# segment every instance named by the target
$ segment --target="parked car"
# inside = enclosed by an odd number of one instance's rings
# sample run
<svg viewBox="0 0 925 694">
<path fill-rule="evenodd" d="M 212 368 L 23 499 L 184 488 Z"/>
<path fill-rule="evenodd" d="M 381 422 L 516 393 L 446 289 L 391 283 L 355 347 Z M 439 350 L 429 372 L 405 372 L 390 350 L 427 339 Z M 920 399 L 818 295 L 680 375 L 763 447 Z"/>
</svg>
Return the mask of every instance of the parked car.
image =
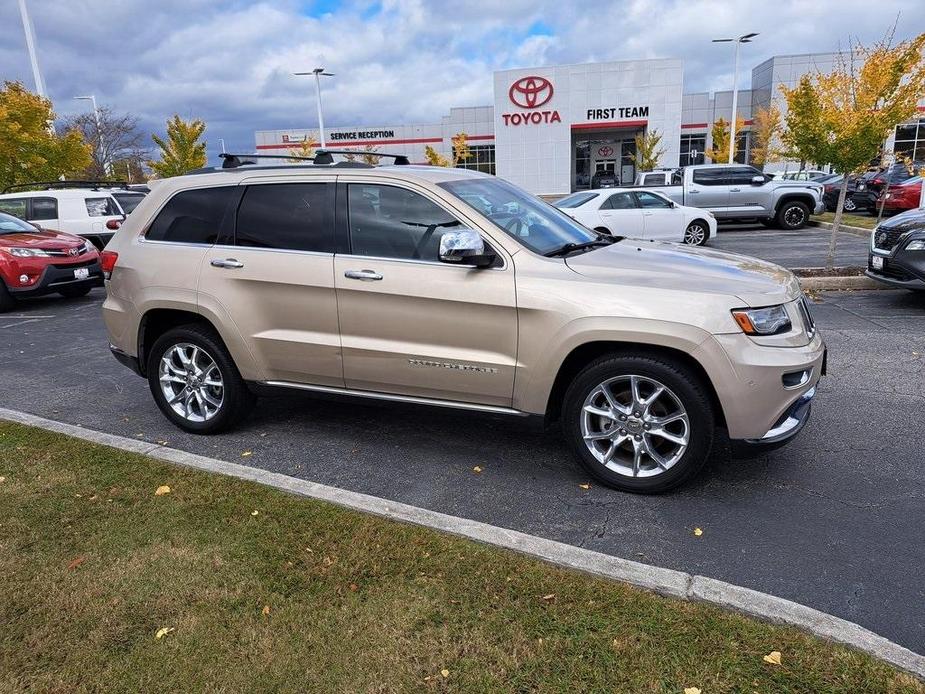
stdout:
<svg viewBox="0 0 925 694">
<path fill-rule="evenodd" d="M 916 209 L 909 210 L 882 222 L 872 231 L 867 276 L 889 285 L 919 291 L 925 291 L 925 209 Z"/>
<path fill-rule="evenodd" d="M 591 177 L 591 188 L 612 188 L 619 185 L 619 181 L 614 171 L 605 170 L 597 172 Z"/>
<path fill-rule="evenodd" d="M 877 201 L 883 191 L 890 185 L 901 183 L 913 177 L 913 170 L 920 170 L 924 165 L 920 163 L 913 163 L 911 167 L 903 163 L 896 163 L 883 170 L 866 174 L 859 179 L 852 197 L 858 208 L 866 210 L 872 214 L 877 214 Z"/>
<path fill-rule="evenodd" d="M 6 189 L 0 196 L 0 211 L 12 214 L 24 220 L 34 222 L 80 236 L 92 242 L 98 249 L 102 249 L 127 215 L 111 188 L 112 182 L 94 182 L 66 181 L 29 184 Z M 118 194 L 128 206 L 145 197 L 143 193 L 121 190 Z M 25 187 L 42 187 L 42 190 L 11 190 Z"/>
<path fill-rule="evenodd" d="M 773 180 L 751 166 L 710 164 L 689 166 L 681 168 L 680 183 L 655 189 L 680 204 L 708 210 L 719 220 L 735 220 L 758 219 L 768 225 L 774 224 L 788 230 L 803 228 L 809 220 L 811 214 L 821 214 L 824 210 L 822 199 L 822 186 L 812 182 Z"/>
<path fill-rule="evenodd" d="M 868 172 L 861 175 L 850 175 L 843 207 L 844 212 L 856 213 L 860 208 L 854 197 L 859 188 L 863 191 L 866 187 L 867 181 L 876 176 L 878 172 Z M 827 211 L 832 212 L 836 210 L 842 182 L 843 178 L 839 178 L 836 183 L 835 181 L 824 184 L 823 202 Z"/>
<path fill-rule="evenodd" d="M 922 177 L 917 176 L 908 179 L 902 183 L 890 185 L 876 200 L 876 211 L 882 206 L 885 214 L 895 214 L 908 210 L 918 208 L 921 200 L 922 182 Z"/>
<path fill-rule="evenodd" d="M 667 168 L 650 171 L 646 171 L 637 173 L 634 183 L 635 186 L 655 187 L 673 185 L 680 185 L 682 181 L 680 168 Z"/>
<path fill-rule="evenodd" d="M 540 199 L 499 178 L 463 169 L 406 165 L 378 166 L 322 164 L 331 155 L 321 150 L 312 165 L 230 166 L 207 173 L 162 179 L 101 254 L 108 287 L 103 313 L 114 357 L 148 380 L 153 399 L 170 422 L 187 431 L 208 435 L 235 426 L 252 406 L 256 394 L 285 389 L 457 408 L 561 422 L 566 440 L 587 472 L 605 484 L 635 492 L 657 492 L 676 486 L 695 473 L 709 456 L 717 428 L 764 451 L 793 438 L 806 424 L 817 381 L 825 370 L 825 343 L 811 320 L 799 283 L 789 271 L 764 261 L 704 248 L 616 239 L 596 234 Z"/>
<path fill-rule="evenodd" d="M 75 235 L 49 229 L 44 229 L 10 214 L 0 212 L 0 312 L 11 310 L 19 299 L 45 295 L 56 292 L 64 297 L 73 298 L 85 295 L 95 286 L 102 286 L 103 280 L 97 249 L 88 241 Z"/>
<path fill-rule="evenodd" d="M 596 190 L 575 193 L 554 203 L 555 206 L 587 227 L 612 236 L 666 241 L 696 245 L 706 245 L 716 234 L 716 220 L 710 212 L 696 208 L 679 205 L 658 192 L 634 188 L 615 188 L 604 191 Z"/>
</svg>

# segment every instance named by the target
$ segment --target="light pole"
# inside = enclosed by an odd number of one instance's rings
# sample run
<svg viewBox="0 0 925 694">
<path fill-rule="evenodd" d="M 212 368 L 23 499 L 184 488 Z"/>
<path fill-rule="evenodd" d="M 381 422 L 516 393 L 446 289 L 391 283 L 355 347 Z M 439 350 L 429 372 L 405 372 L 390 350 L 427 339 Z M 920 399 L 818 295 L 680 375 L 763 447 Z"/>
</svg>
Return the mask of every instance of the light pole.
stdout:
<svg viewBox="0 0 925 694">
<path fill-rule="evenodd" d="M 87 100 L 91 102 L 94 114 L 97 134 L 97 145 L 101 157 L 104 170 L 107 174 L 110 173 L 110 166 L 107 157 L 103 148 L 101 129 L 101 123 L 95 95 L 89 95 L 85 96 L 74 96 L 74 100 Z"/>
<path fill-rule="evenodd" d="M 225 143 L 223 138 L 219 138 L 219 140 L 221 148 L 221 152 L 224 153 L 226 152 Z"/>
<path fill-rule="evenodd" d="M 45 84 L 39 66 L 36 51 L 34 29 L 31 22 L 26 4 L 26 0 L 19 0 L 19 6 L 26 42 L 27 48 L 29 55 L 37 93 L 44 98 L 46 94 Z"/>
<path fill-rule="evenodd" d="M 751 33 L 735 38 L 714 39 L 712 42 L 731 42 L 735 43 L 734 73 L 732 97 L 732 113 L 730 129 L 729 156 L 728 161 L 729 165 L 734 163 L 734 147 L 736 135 L 737 105 L 737 80 L 739 61 L 739 44 L 750 42 L 759 33 Z"/>
<path fill-rule="evenodd" d="M 314 75 L 316 83 L 316 100 L 319 129 L 319 142 L 321 149 L 326 146 L 325 140 L 323 119 L 320 80 L 320 76 L 335 76 L 331 73 L 325 72 L 323 67 L 318 67 L 309 72 L 298 72 L 292 74 L 299 76 Z"/>
</svg>

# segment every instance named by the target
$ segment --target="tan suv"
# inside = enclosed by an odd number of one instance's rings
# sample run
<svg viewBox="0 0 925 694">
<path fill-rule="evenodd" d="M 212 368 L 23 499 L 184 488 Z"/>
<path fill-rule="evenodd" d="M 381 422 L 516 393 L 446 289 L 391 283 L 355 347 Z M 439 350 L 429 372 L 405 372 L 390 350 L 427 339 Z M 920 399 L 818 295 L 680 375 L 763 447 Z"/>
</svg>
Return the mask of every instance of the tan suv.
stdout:
<svg viewBox="0 0 925 694">
<path fill-rule="evenodd" d="M 524 416 L 537 415 L 558 423 L 581 464 L 600 481 L 631 492 L 658 492 L 677 485 L 698 470 L 710 454 L 717 428 L 760 447 L 777 446 L 795 436 L 807 421 L 816 383 L 825 370 L 825 345 L 814 326 L 796 278 L 786 270 L 760 260 L 706 249 L 599 236 L 539 199 L 498 178 L 466 170 L 404 165 L 372 167 L 349 162 L 321 165 L 241 165 L 161 181 L 129 217 L 102 255 L 108 295 L 103 310 L 114 356 L 147 379 L 158 406 L 171 421 L 187 431 L 209 434 L 235 426 L 267 388 L 287 388 Z"/>
</svg>

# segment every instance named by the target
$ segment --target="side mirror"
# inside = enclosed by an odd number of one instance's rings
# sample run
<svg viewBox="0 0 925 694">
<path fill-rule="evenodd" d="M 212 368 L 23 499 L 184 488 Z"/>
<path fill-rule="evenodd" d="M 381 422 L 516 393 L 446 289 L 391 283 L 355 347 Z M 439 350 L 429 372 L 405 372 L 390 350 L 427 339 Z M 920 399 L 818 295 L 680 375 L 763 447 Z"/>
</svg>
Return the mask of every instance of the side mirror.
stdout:
<svg viewBox="0 0 925 694">
<path fill-rule="evenodd" d="M 460 265 L 471 265 L 477 267 L 488 267 L 495 261 L 494 253 L 487 252 L 483 241 L 479 233 L 472 229 L 462 229 L 444 233 L 440 239 L 439 258 L 441 262 Z"/>
<path fill-rule="evenodd" d="M 751 181 L 753 185 L 764 185 L 767 181 L 766 177 L 762 175 L 757 175 L 752 177 Z"/>
</svg>

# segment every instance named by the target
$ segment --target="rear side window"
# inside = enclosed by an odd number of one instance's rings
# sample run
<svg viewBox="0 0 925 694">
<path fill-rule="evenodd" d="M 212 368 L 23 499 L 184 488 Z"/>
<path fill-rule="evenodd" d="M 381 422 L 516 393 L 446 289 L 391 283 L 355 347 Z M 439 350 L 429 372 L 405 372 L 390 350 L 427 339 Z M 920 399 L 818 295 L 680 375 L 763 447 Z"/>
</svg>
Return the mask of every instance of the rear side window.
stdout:
<svg viewBox="0 0 925 694">
<path fill-rule="evenodd" d="M 702 185 L 722 185 L 726 183 L 726 175 L 729 169 L 723 168 L 712 168 L 708 169 L 696 169 L 693 173 L 693 182 Z"/>
<path fill-rule="evenodd" d="M 122 194 L 116 193 L 112 196 L 117 200 L 123 211 L 127 215 L 133 211 L 145 196 L 138 194 Z"/>
<path fill-rule="evenodd" d="M 332 253 L 334 249 L 334 227 L 333 222 L 334 200 L 334 184 L 324 183 L 285 183 L 247 186 L 237 214 L 235 233 L 235 245 L 251 247 Z"/>
<path fill-rule="evenodd" d="M 664 174 L 650 174 L 643 176 L 642 184 L 645 185 L 654 186 L 663 185 L 665 177 Z"/>
<path fill-rule="evenodd" d="M 23 219 L 27 219 L 27 200 L 22 198 L 18 199 L 0 199 L 0 212 L 4 212 Z"/>
<path fill-rule="evenodd" d="M 145 238 L 152 241 L 164 241 L 180 243 L 207 244 L 214 244 L 218 238 L 226 210 L 237 194 L 236 185 L 183 191 L 173 196 L 166 204 L 152 223 Z"/>
<path fill-rule="evenodd" d="M 36 221 L 41 220 L 52 220 L 58 218 L 58 211 L 57 200 L 54 198 L 41 198 L 37 197 L 32 199 L 32 210 L 31 219 Z"/>
<path fill-rule="evenodd" d="M 87 212 L 90 217 L 111 216 L 120 216 L 121 212 L 111 196 L 95 198 L 86 198 L 85 201 Z"/>
<path fill-rule="evenodd" d="M 632 194 L 628 192 L 622 192 L 611 195 L 605 203 L 601 207 L 601 209 L 612 209 L 616 210 L 623 209 L 632 209 L 636 208 L 636 204 Z"/>
</svg>

